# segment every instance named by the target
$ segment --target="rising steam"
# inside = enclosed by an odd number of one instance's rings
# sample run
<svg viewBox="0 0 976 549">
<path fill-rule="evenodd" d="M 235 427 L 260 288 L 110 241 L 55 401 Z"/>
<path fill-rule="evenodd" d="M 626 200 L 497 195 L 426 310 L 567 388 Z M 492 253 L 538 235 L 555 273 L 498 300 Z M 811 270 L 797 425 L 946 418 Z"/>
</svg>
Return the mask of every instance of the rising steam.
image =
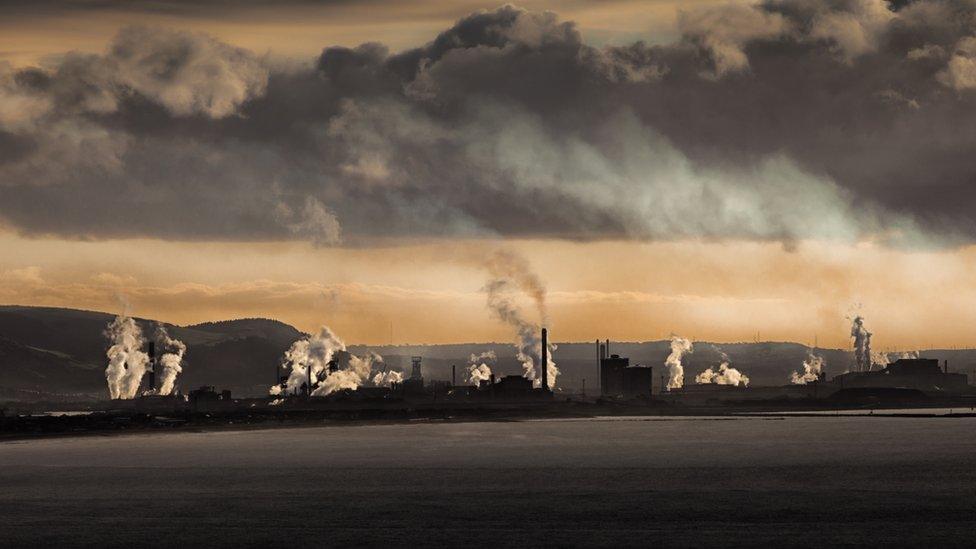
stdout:
<svg viewBox="0 0 976 549">
<path fill-rule="evenodd" d="M 345 350 L 345 344 L 327 326 L 322 326 L 318 333 L 294 342 L 284 355 L 283 364 L 285 368 L 290 370 L 284 389 L 285 393 L 295 393 L 304 385 L 308 387 L 314 386 L 317 380 L 328 374 L 328 365 L 337 351 Z M 276 385 L 271 388 L 271 394 L 276 395 L 282 393 L 282 388 Z"/>
<path fill-rule="evenodd" d="M 312 393 L 313 396 L 325 396 L 340 390 L 356 390 L 371 378 L 373 364 L 380 364 L 384 361 L 381 356 L 371 351 L 362 357 L 351 355 L 347 367 L 332 372 L 328 372 L 325 378 Z"/>
<path fill-rule="evenodd" d="M 363 356 L 349 355 L 348 363 L 341 365 L 336 361 L 339 352 L 347 350 L 344 342 L 327 327 L 323 326 L 318 333 L 294 342 L 284 356 L 283 363 L 290 372 L 284 387 L 276 385 L 269 390 L 272 395 L 297 393 L 304 385 L 311 388 L 311 396 L 325 396 L 341 390 L 355 390 L 368 383 L 378 386 L 390 386 L 394 383 L 401 383 L 404 377 L 400 371 L 387 371 L 383 365 L 383 358 L 376 353 L 368 352 Z M 334 364 L 334 369 L 330 371 L 330 363 Z"/>
<path fill-rule="evenodd" d="M 796 384 L 805 384 L 817 381 L 819 380 L 827 361 L 821 356 L 808 351 L 807 356 L 802 365 L 803 371 L 792 371 L 790 379 L 791 383 Z"/>
<path fill-rule="evenodd" d="M 182 371 L 182 362 L 187 346 L 181 341 L 171 338 L 163 325 L 157 323 L 154 338 L 158 347 L 162 353 L 157 364 L 160 369 L 158 395 L 170 395 L 173 391 L 177 377 Z"/>
<path fill-rule="evenodd" d="M 469 358 L 468 373 L 468 377 L 467 382 L 472 385 L 479 386 L 482 381 L 489 381 L 491 377 L 492 371 L 490 364 L 494 364 L 497 358 L 494 351 L 488 351 L 478 354 L 471 354 Z"/>
<path fill-rule="evenodd" d="M 524 257 L 509 250 L 497 250 L 488 258 L 487 268 L 494 279 L 505 279 L 513 281 L 517 287 L 529 296 L 535 302 L 539 312 L 540 320 L 543 325 L 548 324 L 548 312 L 546 300 L 546 291 L 545 287 L 537 275 L 532 272 L 528 262 Z"/>
<path fill-rule="evenodd" d="M 537 276 L 529 270 L 528 262 L 524 258 L 509 251 L 495 251 L 485 264 L 491 277 L 482 290 L 486 291 L 488 308 L 500 320 L 511 326 L 516 332 L 517 340 L 515 344 L 517 358 L 522 364 L 525 378 L 532 380 L 535 387 L 541 387 L 541 326 L 526 320 L 513 298 L 517 290 L 529 296 L 536 305 L 541 323 L 547 323 L 548 317 L 546 302 L 546 290 Z M 552 358 L 553 345 L 549 343 L 546 366 L 550 387 L 555 387 L 557 378 L 560 372 Z"/>
<path fill-rule="evenodd" d="M 682 338 L 672 334 L 670 343 L 671 349 L 671 353 L 667 358 L 665 363 L 668 368 L 669 374 L 669 378 L 667 386 L 668 389 L 674 389 L 683 387 L 683 375 L 684 371 L 681 360 L 684 354 L 693 352 L 692 342 L 688 339 Z"/>
<path fill-rule="evenodd" d="M 854 349 L 855 371 L 870 371 L 872 366 L 873 359 L 877 357 L 872 355 L 870 343 L 872 333 L 867 330 L 864 325 L 864 318 L 857 314 L 852 320 L 851 335 L 854 345 Z"/>
<path fill-rule="evenodd" d="M 402 383 L 403 379 L 403 375 L 401 371 L 389 370 L 388 371 L 378 372 L 373 376 L 372 381 L 373 385 L 379 387 L 390 387 L 394 384 Z"/>
<path fill-rule="evenodd" d="M 750 379 L 738 370 L 729 366 L 729 358 L 726 353 L 721 352 L 721 364 L 715 369 L 709 367 L 700 374 L 696 376 L 696 383 L 703 384 L 711 384 L 741 386 L 748 386 Z"/>
<path fill-rule="evenodd" d="M 111 399 L 131 399 L 136 397 L 143 377 L 147 370 L 149 359 L 148 355 L 140 349 L 144 342 L 141 330 L 136 322 L 130 317 L 125 314 L 119 314 L 107 327 L 103 333 L 109 340 L 111 345 L 107 352 L 109 362 L 105 374 Z"/>
</svg>

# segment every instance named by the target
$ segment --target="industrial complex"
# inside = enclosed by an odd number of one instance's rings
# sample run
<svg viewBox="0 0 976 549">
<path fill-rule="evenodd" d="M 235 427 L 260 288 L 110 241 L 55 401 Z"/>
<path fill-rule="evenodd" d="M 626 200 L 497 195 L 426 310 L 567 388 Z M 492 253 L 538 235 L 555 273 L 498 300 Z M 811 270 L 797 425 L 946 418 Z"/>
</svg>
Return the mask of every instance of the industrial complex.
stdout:
<svg viewBox="0 0 976 549">
<path fill-rule="evenodd" d="M 74 405 L 61 402 L 62 410 L 86 410 L 69 416 L 8 413 L 0 408 L 0 432 L 8 435 L 190 426 L 290 425 L 327 420 L 472 420 L 544 417 L 588 417 L 610 415 L 715 415 L 885 408 L 976 407 L 976 391 L 965 374 L 950 372 L 947 361 L 909 356 L 878 364 L 866 352 L 845 371 L 830 378 L 812 350 L 802 371 L 794 373 L 791 384 L 751 385 L 748 376 L 731 366 L 727 355 L 715 347 L 723 362 L 685 380 L 681 354 L 691 352 L 692 342 L 672 335 L 671 354 L 659 368 L 658 378 L 652 365 L 635 363 L 615 352 L 609 339 L 594 341 L 591 372 L 599 387 L 570 391 L 558 387 L 548 330 L 522 334 L 531 345 L 516 347 L 524 371 L 523 375 L 497 375 L 490 365 L 495 353 L 482 353 L 492 360 L 479 362 L 482 356 L 473 355 L 467 368 L 450 367 L 450 379 L 437 379 L 425 370 L 425 356 L 410 356 L 408 372 L 388 367 L 378 354 L 354 355 L 326 328 L 321 334 L 299 339 L 278 363 L 269 364 L 269 380 L 275 380 L 264 397 L 239 397 L 223 387 L 205 386 L 182 391 L 173 381 L 174 364 L 173 339 L 162 345 L 149 341 L 145 352 L 132 346 L 110 350 L 108 355 L 125 352 L 128 361 L 109 386 L 120 397 Z"/>
<path fill-rule="evenodd" d="M 722 381 L 684 383 L 679 387 L 668 387 L 662 374 L 660 390 L 653 390 L 654 369 L 651 365 L 631 364 L 629 358 L 613 353 L 610 340 L 596 340 L 594 369 L 600 382 L 596 394 L 562 392 L 550 383 L 546 368 L 540 368 L 539 380 L 523 375 L 496 376 L 493 372 L 473 383 L 459 380 L 457 367 L 452 367 L 450 379 L 428 379 L 425 375 L 422 356 L 412 356 L 409 377 L 380 372 L 380 376 L 393 378 L 388 384 L 342 388 L 325 393 L 322 389 L 331 378 L 349 370 L 351 362 L 359 359 L 345 350 L 334 352 L 320 374 L 315 376 L 309 363 L 305 365 L 305 381 L 289 390 L 289 374 L 275 364 L 277 383 L 267 398 L 235 399 L 229 391 L 220 391 L 214 387 L 202 387 L 186 392 L 162 396 L 154 393 L 156 359 L 153 346 L 149 346 L 149 365 L 140 397 L 127 401 L 113 400 L 107 407 L 130 407 L 147 410 L 182 408 L 193 410 L 261 409 L 270 412 L 290 410 L 424 409 L 453 410 L 523 409 L 558 411 L 569 403 L 576 412 L 588 406 L 626 409 L 631 413 L 643 410 L 647 413 L 686 413 L 702 407 L 714 412 L 716 408 L 736 409 L 754 407 L 795 409 L 798 405 L 813 408 L 876 403 L 913 405 L 946 401 L 976 402 L 976 388 L 970 385 L 965 374 L 948 372 L 948 364 L 925 358 L 901 358 L 882 367 L 871 365 L 830 378 L 821 370 L 805 382 L 770 386 L 751 386 L 744 383 Z M 535 365 L 549 362 L 548 331 L 541 329 L 539 355 L 533 358 Z"/>
</svg>

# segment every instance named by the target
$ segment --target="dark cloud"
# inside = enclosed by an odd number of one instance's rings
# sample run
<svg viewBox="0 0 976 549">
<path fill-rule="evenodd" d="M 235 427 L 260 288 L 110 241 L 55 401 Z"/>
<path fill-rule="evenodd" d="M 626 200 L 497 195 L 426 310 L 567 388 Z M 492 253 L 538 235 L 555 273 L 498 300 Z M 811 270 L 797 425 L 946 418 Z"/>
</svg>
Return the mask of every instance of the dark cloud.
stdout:
<svg viewBox="0 0 976 549">
<path fill-rule="evenodd" d="M 470 15 L 419 48 L 394 54 L 381 44 L 326 48 L 314 63 L 285 66 L 202 35 L 142 28 L 124 29 L 103 55 L 69 54 L 52 67 L 0 69 L 0 219 L 23 232 L 89 238 L 147 236 L 176 239 L 309 239 L 321 245 L 369 240 L 373 236 L 488 235 L 590 239 L 745 238 L 749 239 L 874 238 L 895 242 L 967 242 L 976 237 L 972 214 L 976 129 L 966 122 L 976 106 L 976 5 L 962 1 L 921 1 L 892 5 L 876 0 L 789 0 L 751 6 L 727 5 L 681 15 L 682 40 L 666 46 L 630 45 L 598 48 L 586 44 L 570 21 L 509 6 Z"/>
<path fill-rule="evenodd" d="M 161 14 L 171 16 L 202 16 L 227 15 L 237 10 L 243 10 L 263 8 L 275 8 L 279 10 L 289 7 L 311 6 L 316 7 L 353 4 L 364 0 L 178 0 L 0 0 L 0 9 L 7 15 L 45 16 L 82 13 L 121 12 L 141 14 Z M 375 0 L 365 0 L 371 4 Z"/>
</svg>

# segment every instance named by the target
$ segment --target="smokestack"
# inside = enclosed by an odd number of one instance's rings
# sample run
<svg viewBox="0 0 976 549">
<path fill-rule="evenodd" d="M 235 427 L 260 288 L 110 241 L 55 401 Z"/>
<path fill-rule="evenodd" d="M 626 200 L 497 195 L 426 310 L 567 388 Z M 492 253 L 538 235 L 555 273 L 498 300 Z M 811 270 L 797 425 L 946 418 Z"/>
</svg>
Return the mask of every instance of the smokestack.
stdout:
<svg viewBox="0 0 976 549">
<path fill-rule="evenodd" d="M 948 359 L 944 360 L 944 373 L 948 373 Z"/>
<path fill-rule="evenodd" d="M 456 365 L 452 364 L 452 386 L 456 386 Z"/>
<path fill-rule="evenodd" d="M 311 380 L 312 370 L 311 361 L 307 362 L 306 371 L 307 376 L 306 387 L 306 397 L 310 397 L 312 389 L 312 378 Z"/>
<path fill-rule="evenodd" d="M 149 374 L 148 387 L 149 391 L 155 391 L 155 371 L 156 367 L 155 354 L 155 342 L 151 340 L 148 343 L 149 369 Z"/>
<path fill-rule="evenodd" d="M 606 340 L 606 355 L 607 357 L 611 356 L 611 351 L 610 342 L 608 338 Z"/>
<path fill-rule="evenodd" d="M 542 388 L 547 391 L 549 390 L 548 375 L 548 347 L 547 349 L 548 342 L 547 329 L 542 327 L 541 334 L 541 358 Z"/>
<path fill-rule="evenodd" d="M 607 356 L 606 349 L 605 345 L 601 343 L 600 346 L 600 352 L 599 350 L 601 363 Z"/>
</svg>

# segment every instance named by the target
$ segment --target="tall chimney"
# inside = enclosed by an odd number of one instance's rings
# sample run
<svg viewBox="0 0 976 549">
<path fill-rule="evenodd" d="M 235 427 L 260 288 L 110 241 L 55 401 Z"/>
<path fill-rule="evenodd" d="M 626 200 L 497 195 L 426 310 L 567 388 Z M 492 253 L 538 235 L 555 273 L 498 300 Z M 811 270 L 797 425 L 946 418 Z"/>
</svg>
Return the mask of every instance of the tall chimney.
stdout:
<svg viewBox="0 0 976 549">
<path fill-rule="evenodd" d="M 309 362 L 306 367 L 307 372 L 306 393 L 306 397 L 310 397 L 312 390 L 311 367 L 311 363 Z"/>
<path fill-rule="evenodd" d="M 606 342 L 606 356 L 609 357 L 611 356 L 611 352 L 610 341 L 607 337 Z"/>
<path fill-rule="evenodd" d="M 155 355 L 155 341 L 149 341 L 148 344 L 149 368 L 149 378 L 148 382 L 149 386 L 148 388 L 152 393 L 155 389 L 155 370 L 156 366 Z"/>
<path fill-rule="evenodd" d="M 452 386 L 456 386 L 456 365 L 452 363 Z"/>
<path fill-rule="evenodd" d="M 547 391 L 549 390 L 548 375 L 548 336 L 546 328 L 542 328 L 541 335 L 542 342 L 541 343 L 541 361 L 540 365 L 542 372 L 542 388 Z"/>
</svg>

